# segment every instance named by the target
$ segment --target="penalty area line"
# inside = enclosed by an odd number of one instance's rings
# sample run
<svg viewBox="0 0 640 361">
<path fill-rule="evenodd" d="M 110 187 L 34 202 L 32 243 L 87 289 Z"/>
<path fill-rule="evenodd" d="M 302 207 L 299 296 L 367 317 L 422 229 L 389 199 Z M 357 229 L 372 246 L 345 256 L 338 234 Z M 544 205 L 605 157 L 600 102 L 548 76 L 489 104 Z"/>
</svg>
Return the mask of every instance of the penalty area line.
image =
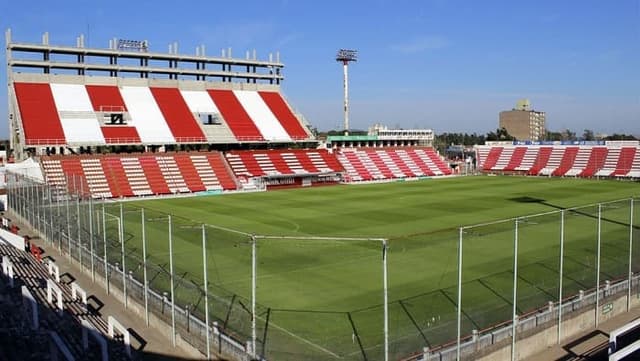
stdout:
<svg viewBox="0 0 640 361">
<path fill-rule="evenodd" d="M 325 348 L 305 338 L 295 334 L 284 328 L 272 322 L 270 322 L 271 325 L 285 333 L 311 346 L 338 359 L 340 358 L 340 356 Z"/>
</svg>

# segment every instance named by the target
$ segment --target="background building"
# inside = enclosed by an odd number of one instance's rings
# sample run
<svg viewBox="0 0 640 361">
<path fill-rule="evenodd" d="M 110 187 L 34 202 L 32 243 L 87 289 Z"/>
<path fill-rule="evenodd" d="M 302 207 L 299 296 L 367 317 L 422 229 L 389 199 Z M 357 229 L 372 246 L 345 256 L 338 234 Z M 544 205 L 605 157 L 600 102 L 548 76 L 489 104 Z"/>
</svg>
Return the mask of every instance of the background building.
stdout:
<svg viewBox="0 0 640 361">
<path fill-rule="evenodd" d="M 545 121 L 546 117 L 545 112 L 541 112 L 532 110 L 528 99 L 522 99 L 517 102 L 516 107 L 509 111 L 502 111 L 499 115 L 499 127 L 507 130 L 509 134 L 513 136 L 518 140 L 524 140 L 539 141 L 545 139 L 546 126 Z"/>
</svg>

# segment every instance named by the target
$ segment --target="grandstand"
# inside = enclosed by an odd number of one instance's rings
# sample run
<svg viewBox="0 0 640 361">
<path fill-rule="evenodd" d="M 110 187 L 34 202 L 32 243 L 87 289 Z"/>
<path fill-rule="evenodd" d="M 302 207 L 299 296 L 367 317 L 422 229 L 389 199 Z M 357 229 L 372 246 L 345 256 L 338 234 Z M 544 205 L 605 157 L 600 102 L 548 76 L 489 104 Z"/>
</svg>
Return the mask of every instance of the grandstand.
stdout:
<svg viewBox="0 0 640 361">
<path fill-rule="evenodd" d="M 51 202 L 36 216 L 45 218 L 51 229 L 40 230 L 42 238 L 60 245 L 64 237 L 68 242 L 67 252 L 71 258 L 72 243 L 78 250 L 79 261 L 98 258 L 85 244 L 102 241 L 105 249 L 103 270 L 105 282 L 109 285 L 109 273 L 121 271 L 125 300 L 127 296 L 123 257 L 121 265 L 107 263 L 108 221 L 123 218 L 109 214 L 110 219 L 104 219 L 106 202 L 102 202 L 102 228 L 92 228 L 94 200 L 149 197 L 202 195 L 359 182 L 371 182 L 426 178 L 452 175 L 452 170 L 433 147 L 433 132 L 429 130 L 381 130 L 374 141 L 362 142 L 347 138 L 325 145 L 316 138 L 303 118 L 289 102 L 279 86 L 284 79 L 279 54 L 260 61 L 255 55 L 234 59 L 230 50 L 218 56 L 206 56 L 202 46 L 195 55 L 178 54 L 175 48 L 167 53 L 152 52 L 146 41 L 112 39 L 107 49 L 85 48 L 83 35 L 78 38 L 76 46 L 51 45 L 47 33 L 40 44 L 13 41 L 11 31 L 7 31 L 7 65 L 11 157 L 16 163 L 11 166 L 11 173 L 21 173 L 19 182 L 35 189 L 30 202 L 24 201 L 18 213 L 24 216 L 34 202 Z M 250 348 L 229 329 L 222 331 L 215 325 L 199 329 L 214 329 L 218 334 L 219 353 L 240 352 L 245 356 Z M 163 322 L 169 323 L 164 312 L 167 301 L 158 289 L 155 310 L 161 309 Z M 187 307 L 186 326 L 188 334 L 191 322 L 204 324 L 204 320 L 191 321 Z M 69 339 L 71 351 L 80 354 L 76 340 Z M 61 201 L 66 204 L 66 218 L 61 217 Z M 70 212 L 69 202 L 76 200 L 78 207 Z M 86 212 L 79 208 L 87 202 L 90 210 Z M 80 229 L 85 220 L 91 230 Z M 62 286 L 66 303 L 69 290 Z M 95 327 L 105 329 L 104 321 Z"/>
<path fill-rule="evenodd" d="M 6 31 L 7 45 L 11 146 L 16 162 L 33 157 L 42 168 L 37 178 L 62 188 L 71 188 L 95 198 L 112 198 L 257 190 L 279 187 L 323 185 L 342 182 L 386 180 L 450 175 L 451 171 L 431 146 L 434 133 L 430 130 L 406 132 L 383 129 L 379 137 L 381 147 L 374 150 L 361 147 L 362 143 L 334 143 L 325 151 L 280 90 L 283 64 L 270 54 L 268 61 L 258 60 L 255 55 L 246 59 L 232 58 L 230 51 L 219 57 L 205 56 L 203 48 L 195 55 L 150 52 L 146 41 L 112 40 L 108 49 L 85 48 L 83 37 L 79 37 L 75 47 L 50 45 L 46 33 L 41 44 L 12 42 L 11 31 Z M 416 137 L 429 137 L 430 142 L 413 142 Z"/>
<path fill-rule="evenodd" d="M 636 141 L 615 141 L 611 142 L 596 142 L 580 144 L 555 142 L 529 145 L 523 145 L 511 143 L 496 142 L 483 146 L 476 147 L 478 169 L 487 173 L 516 174 L 550 176 L 585 177 L 607 177 L 635 179 L 640 178 L 640 143 Z"/>
<path fill-rule="evenodd" d="M 2 239 L 0 243 L 0 253 L 3 259 L 3 271 L 8 263 L 12 270 L 9 274 L 3 273 L 0 285 L 0 318 L 2 322 L 0 329 L 2 335 L 0 347 L 0 358 L 4 360 L 56 360 L 60 358 L 68 360 L 129 360 L 133 355 L 129 344 L 125 345 L 109 335 L 110 324 L 93 307 L 88 305 L 86 293 L 83 297 L 77 297 L 76 290 L 80 289 L 74 281 L 61 280 L 59 274 L 53 274 L 47 270 L 47 266 L 31 254 L 4 242 L 7 230 L 2 230 Z M 61 292 L 54 298 L 61 297 L 57 302 L 58 306 L 62 305 L 62 309 L 56 310 L 51 297 L 51 287 Z M 52 259 L 46 259 L 47 263 L 55 264 Z M 87 338 L 89 332 L 93 337 Z"/>
</svg>

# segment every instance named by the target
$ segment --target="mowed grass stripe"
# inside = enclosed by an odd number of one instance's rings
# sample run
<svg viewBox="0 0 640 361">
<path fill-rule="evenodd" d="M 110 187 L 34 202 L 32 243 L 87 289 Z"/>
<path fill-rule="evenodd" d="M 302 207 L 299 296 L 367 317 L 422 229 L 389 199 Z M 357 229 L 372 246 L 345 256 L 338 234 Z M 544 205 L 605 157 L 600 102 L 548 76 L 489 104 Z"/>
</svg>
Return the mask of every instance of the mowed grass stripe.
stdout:
<svg viewBox="0 0 640 361">
<path fill-rule="evenodd" d="M 389 300 L 397 305 L 399 330 L 412 330 L 416 327 L 449 329 L 454 305 L 441 295 L 456 296 L 458 227 L 518 216 L 548 212 L 563 208 L 640 195 L 639 183 L 618 181 L 527 177 L 487 177 L 480 176 L 410 182 L 297 189 L 268 192 L 128 202 L 125 207 L 140 207 L 157 212 L 166 212 L 194 224 L 206 223 L 250 233 L 293 236 L 382 237 L 389 239 Z M 258 246 L 258 303 L 263 307 L 284 310 L 331 312 L 349 312 L 360 326 L 378 322 L 377 314 L 382 312 L 381 257 L 380 244 L 356 242 L 281 240 L 263 240 Z M 513 251 L 513 223 L 478 229 L 465 235 L 463 280 L 464 284 L 463 308 L 468 318 L 465 327 L 485 327 L 510 315 Z M 554 299 L 558 285 L 557 276 L 559 261 L 559 216 L 523 225 L 519 259 L 520 278 L 519 309 L 525 311 Z M 213 232 L 208 239 L 209 279 L 217 287 L 247 300 L 250 296 L 250 239 Z M 565 294 L 592 286 L 595 279 L 595 232 L 598 219 L 591 209 L 583 213 L 567 214 L 565 245 Z M 602 279 L 625 270 L 624 244 L 625 210 L 609 210 L 603 246 Z M 177 253 L 188 252 L 190 257 L 175 256 L 174 262 L 179 274 L 186 274 L 201 284 L 202 274 L 201 258 L 195 256 L 202 243 L 200 237 L 182 236 L 174 228 L 174 248 Z M 280 321 L 279 326 L 337 354 L 343 354 L 321 339 L 351 343 L 335 333 L 352 327 L 344 324 L 313 330 L 313 326 Z M 153 242 L 158 245 L 157 256 L 166 254 L 166 241 L 159 236 L 166 227 L 158 225 Z M 376 332 L 363 334 L 363 343 L 369 346 L 380 344 Z M 431 335 L 441 341 L 448 337 L 426 330 L 415 334 L 418 339 Z M 141 249 L 134 238 L 126 246 Z M 411 299 L 410 306 L 397 303 Z M 398 340 L 414 338 L 397 335 Z"/>
</svg>

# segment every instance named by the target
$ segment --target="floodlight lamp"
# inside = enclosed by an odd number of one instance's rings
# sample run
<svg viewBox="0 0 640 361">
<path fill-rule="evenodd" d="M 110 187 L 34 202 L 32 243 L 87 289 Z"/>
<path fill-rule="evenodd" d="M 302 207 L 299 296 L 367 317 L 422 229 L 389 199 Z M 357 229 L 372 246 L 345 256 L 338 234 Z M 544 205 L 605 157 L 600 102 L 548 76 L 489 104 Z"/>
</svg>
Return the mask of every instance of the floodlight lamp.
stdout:
<svg viewBox="0 0 640 361">
<path fill-rule="evenodd" d="M 345 49 L 340 49 L 337 53 L 336 57 L 336 61 L 348 62 L 353 61 L 357 61 L 357 50 Z"/>
</svg>

